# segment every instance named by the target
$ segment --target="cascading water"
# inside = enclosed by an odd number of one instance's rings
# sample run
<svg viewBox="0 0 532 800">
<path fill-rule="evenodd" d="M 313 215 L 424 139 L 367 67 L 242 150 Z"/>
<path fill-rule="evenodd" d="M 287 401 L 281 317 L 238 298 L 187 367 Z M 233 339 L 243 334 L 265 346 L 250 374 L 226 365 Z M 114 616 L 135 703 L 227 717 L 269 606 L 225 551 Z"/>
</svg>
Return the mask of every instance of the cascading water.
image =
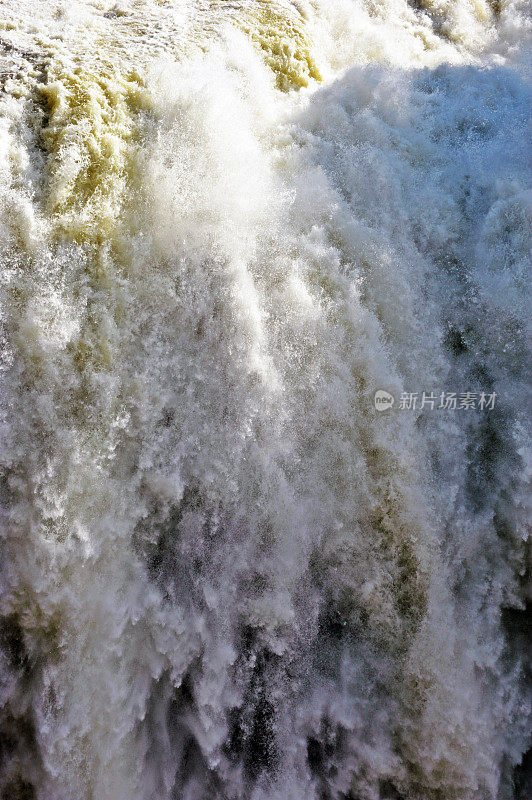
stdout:
<svg viewBox="0 0 532 800">
<path fill-rule="evenodd" d="M 125 0 L 5 1 L 0 2 L 0 355 L 0 795 L 3 800 L 526 800 L 530 784 L 530 541 L 527 536 L 528 297 L 532 212 L 526 128 L 529 121 L 529 8 L 514 0 Z"/>
</svg>

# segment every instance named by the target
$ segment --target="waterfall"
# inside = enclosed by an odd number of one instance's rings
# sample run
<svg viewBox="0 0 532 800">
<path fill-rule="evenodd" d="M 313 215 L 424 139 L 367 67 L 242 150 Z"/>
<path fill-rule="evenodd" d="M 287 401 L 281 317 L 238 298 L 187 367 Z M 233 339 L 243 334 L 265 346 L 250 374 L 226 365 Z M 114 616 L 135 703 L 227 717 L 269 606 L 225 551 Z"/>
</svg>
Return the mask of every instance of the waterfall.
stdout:
<svg viewBox="0 0 532 800">
<path fill-rule="evenodd" d="M 532 202 L 530 155 L 530 8 L 519 0 L 78 0 L 3 0 L 0 14 L 0 800 L 526 800 L 531 784 L 530 546 L 529 303 Z"/>
</svg>

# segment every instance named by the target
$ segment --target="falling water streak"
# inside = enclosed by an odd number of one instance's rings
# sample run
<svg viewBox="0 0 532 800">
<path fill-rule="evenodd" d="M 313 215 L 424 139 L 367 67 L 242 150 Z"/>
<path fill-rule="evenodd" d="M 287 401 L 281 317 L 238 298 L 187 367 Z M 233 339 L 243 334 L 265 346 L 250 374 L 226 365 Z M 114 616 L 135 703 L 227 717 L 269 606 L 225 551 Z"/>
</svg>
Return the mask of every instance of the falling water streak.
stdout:
<svg viewBox="0 0 532 800">
<path fill-rule="evenodd" d="M 1 3 L 1 136 L 1 441 L 2 587 L 0 641 L 2 796 L 49 800 L 355 800 L 522 800 L 530 710 L 524 614 L 530 595 L 526 505 L 527 292 L 532 215 L 524 141 L 530 97 L 524 71 L 530 22 L 523 4 L 464 0 L 355 2 L 48 2 L 39 6 L 24 1 Z M 372 395 L 377 391 L 496 391 L 494 412 L 375 411 Z"/>
</svg>

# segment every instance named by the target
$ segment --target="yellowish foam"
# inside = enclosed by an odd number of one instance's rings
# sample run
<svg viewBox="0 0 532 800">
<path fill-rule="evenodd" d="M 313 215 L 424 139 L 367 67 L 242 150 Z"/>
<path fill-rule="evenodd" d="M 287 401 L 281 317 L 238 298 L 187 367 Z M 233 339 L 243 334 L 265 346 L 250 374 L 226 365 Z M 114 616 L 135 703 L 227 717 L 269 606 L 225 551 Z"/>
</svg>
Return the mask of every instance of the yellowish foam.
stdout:
<svg viewBox="0 0 532 800">
<path fill-rule="evenodd" d="M 245 33 L 249 35 L 252 42 L 262 50 L 265 61 L 275 74 L 278 88 L 285 90 L 295 87 L 307 86 L 310 79 L 321 80 L 320 72 L 312 52 L 312 43 L 304 25 L 303 17 L 285 13 L 286 9 L 277 4 L 261 3 L 255 13 L 244 16 L 239 25 Z"/>
<path fill-rule="evenodd" d="M 47 209 L 53 215 L 55 231 L 75 241 L 95 241 L 109 236 L 117 219 L 126 176 L 126 155 L 133 129 L 132 110 L 145 100 L 143 88 L 139 76 L 123 77 L 118 74 L 94 74 L 78 68 L 73 71 L 57 68 L 52 73 L 50 82 L 40 88 L 50 118 L 42 133 L 42 140 L 48 152 L 48 171 L 49 175 Z"/>
</svg>

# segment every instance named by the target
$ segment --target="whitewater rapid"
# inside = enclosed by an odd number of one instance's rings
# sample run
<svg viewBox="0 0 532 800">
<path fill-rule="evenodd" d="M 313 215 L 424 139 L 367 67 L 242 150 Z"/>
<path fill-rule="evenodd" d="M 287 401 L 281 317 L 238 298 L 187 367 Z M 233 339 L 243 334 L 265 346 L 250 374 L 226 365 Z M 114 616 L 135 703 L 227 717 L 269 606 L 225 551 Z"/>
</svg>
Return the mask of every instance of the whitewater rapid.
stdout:
<svg viewBox="0 0 532 800">
<path fill-rule="evenodd" d="M 532 199 L 530 160 L 530 9 L 515 0 L 210 0 L 0 1 L 0 795 L 3 800 L 525 800 L 530 790 L 530 539 L 529 342 Z M 394 401 L 385 411 L 375 405 L 379 389 Z"/>
</svg>

